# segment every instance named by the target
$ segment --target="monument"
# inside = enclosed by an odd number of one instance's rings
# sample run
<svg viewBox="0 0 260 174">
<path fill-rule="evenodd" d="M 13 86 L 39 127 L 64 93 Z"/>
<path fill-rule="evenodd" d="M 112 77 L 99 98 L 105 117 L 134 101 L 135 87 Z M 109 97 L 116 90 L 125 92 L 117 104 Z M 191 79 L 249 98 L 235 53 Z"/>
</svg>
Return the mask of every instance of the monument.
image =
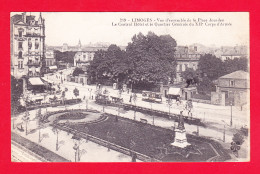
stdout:
<svg viewBox="0 0 260 174">
<path fill-rule="evenodd" d="M 188 146 L 189 145 L 190 145 L 187 141 L 186 135 L 186 131 L 184 126 L 184 122 L 182 112 L 181 110 L 179 117 L 179 121 L 178 126 L 175 130 L 175 135 L 174 142 L 170 144 L 173 146 L 180 147 L 180 148 L 184 148 Z"/>
</svg>

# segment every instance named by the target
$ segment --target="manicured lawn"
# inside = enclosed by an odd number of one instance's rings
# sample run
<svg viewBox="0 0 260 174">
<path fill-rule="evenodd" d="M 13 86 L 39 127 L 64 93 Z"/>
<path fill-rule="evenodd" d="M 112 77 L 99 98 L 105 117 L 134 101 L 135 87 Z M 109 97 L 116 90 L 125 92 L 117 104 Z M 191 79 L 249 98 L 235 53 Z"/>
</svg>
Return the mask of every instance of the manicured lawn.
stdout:
<svg viewBox="0 0 260 174">
<path fill-rule="evenodd" d="M 170 145 L 174 140 L 174 132 L 171 130 L 143 123 L 120 117 L 118 117 L 118 121 L 116 123 L 116 116 L 112 115 L 107 115 L 107 119 L 96 123 L 90 124 L 74 124 L 69 126 L 76 130 L 81 132 L 85 132 L 87 128 L 89 134 L 102 139 L 107 140 L 111 142 L 126 148 L 131 148 L 131 140 L 134 141 L 134 145 L 133 150 L 146 155 L 152 157 L 159 159 L 163 161 L 205 161 L 217 155 L 214 151 L 209 143 L 217 143 L 205 138 L 188 135 L 187 136 L 188 141 L 192 146 L 186 149 L 177 148 Z M 217 151 L 221 151 L 220 156 L 224 152 L 221 146 L 217 146 Z M 166 148 L 167 148 L 167 153 L 164 153 Z M 110 136 L 107 136 L 108 131 Z"/>
</svg>

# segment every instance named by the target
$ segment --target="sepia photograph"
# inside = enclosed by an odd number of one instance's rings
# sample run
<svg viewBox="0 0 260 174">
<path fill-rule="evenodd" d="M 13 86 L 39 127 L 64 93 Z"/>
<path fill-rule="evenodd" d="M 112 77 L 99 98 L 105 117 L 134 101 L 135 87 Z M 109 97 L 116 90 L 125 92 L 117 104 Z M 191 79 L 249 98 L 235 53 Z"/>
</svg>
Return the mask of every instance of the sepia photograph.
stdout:
<svg viewBox="0 0 260 174">
<path fill-rule="evenodd" d="M 11 162 L 18 162 L 250 162 L 250 75 L 249 12 L 10 12 L 11 117 Z"/>
</svg>

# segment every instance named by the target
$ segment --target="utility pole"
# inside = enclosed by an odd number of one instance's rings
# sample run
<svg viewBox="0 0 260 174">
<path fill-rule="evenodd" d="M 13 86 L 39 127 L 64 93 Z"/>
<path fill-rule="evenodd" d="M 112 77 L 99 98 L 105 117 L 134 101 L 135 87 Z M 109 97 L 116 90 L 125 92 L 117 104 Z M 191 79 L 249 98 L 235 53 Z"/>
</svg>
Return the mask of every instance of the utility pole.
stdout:
<svg viewBox="0 0 260 174">
<path fill-rule="evenodd" d="M 225 142 L 225 124 L 224 124 L 223 137 L 223 142 Z"/>
<path fill-rule="evenodd" d="M 231 115 L 230 126 L 232 126 L 232 121 L 233 123 L 232 118 L 232 100 L 230 104 L 231 108 Z"/>
</svg>

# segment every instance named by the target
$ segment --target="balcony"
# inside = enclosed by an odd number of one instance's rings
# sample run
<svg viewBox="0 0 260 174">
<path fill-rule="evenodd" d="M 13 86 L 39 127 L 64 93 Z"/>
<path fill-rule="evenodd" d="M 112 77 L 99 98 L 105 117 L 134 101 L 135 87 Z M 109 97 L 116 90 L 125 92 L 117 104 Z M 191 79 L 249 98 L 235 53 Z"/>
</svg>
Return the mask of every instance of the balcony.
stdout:
<svg viewBox="0 0 260 174">
<path fill-rule="evenodd" d="M 40 66 L 40 61 L 29 61 L 27 65 L 30 66 Z"/>
</svg>

